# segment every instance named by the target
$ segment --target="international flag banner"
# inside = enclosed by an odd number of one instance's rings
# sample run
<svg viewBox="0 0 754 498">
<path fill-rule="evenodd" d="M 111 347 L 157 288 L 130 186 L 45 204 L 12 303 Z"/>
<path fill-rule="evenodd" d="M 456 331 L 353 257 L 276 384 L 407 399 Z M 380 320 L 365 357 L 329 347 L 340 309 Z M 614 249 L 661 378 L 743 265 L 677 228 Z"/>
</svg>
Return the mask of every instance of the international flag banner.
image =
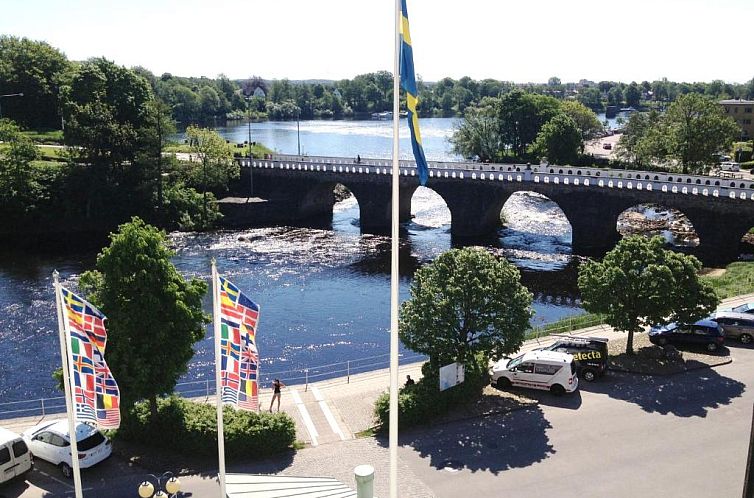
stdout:
<svg viewBox="0 0 754 498">
<path fill-rule="evenodd" d="M 401 86 L 407 94 L 408 122 L 411 138 L 413 152 L 421 186 L 426 185 L 429 173 L 428 166 L 423 150 L 417 111 L 418 95 L 416 84 L 411 38 L 410 34 L 406 0 L 401 0 L 401 12 L 400 35 L 401 40 L 400 59 L 400 80 Z"/>
<path fill-rule="evenodd" d="M 220 322 L 221 390 L 223 403 L 229 403 L 246 410 L 258 410 L 258 370 L 259 358 L 256 343 L 256 332 L 261 308 L 252 301 L 227 279 L 219 276 Z"/>
<path fill-rule="evenodd" d="M 107 340 L 107 335 L 104 323 L 105 317 L 97 308 L 67 289 L 60 287 L 61 291 L 64 328 L 70 344 L 71 381 L 76 415 L 79 421 L 94 423 L 101 429 L 114 429 L 120 426 L 119 402 L 120 398 L 119 388 L 108 367 L 104 357 Z"/>
</svg>

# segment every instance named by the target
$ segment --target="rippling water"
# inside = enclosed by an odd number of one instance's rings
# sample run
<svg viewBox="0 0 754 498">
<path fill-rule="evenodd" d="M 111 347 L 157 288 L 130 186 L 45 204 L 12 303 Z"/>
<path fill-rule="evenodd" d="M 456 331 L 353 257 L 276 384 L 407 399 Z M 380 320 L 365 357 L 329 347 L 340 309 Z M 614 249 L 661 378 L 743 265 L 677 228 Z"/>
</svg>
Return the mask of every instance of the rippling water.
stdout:
<svg viewBox="0 0 754 498">
<path fill-rule="evenodd" d="M 209 281 L 210 259 L 216 258 L 220 272 L 229 277 L 262 307 L 258 338 L 263 374 L 292 370 L 376 355 L 387 355 L 389 341 L 390 287 L 390 238 L 360 234 L 358 205 L 353 196 L 335 205 L 331 229 L 281 227 L 207 233 L 172 233 L 169 240 L 176 252 L 174 262 L 184 276 L 196 276 Z M 94 267 L 95 253 L 49 257 L 6 253 L 0 261 L 0 403 L 40 397 L 60 396 L 50 375 L 60 362 L 51 272 L 59 269 L 63 285 L 76 289 L 79 274 Z M 494 239 L 483 242 L 486 247 L 514 262 L 522 271 L 522 281 L 536 294 L 534 324 L 539 324 L 581 311 L 573 299 L 575 295 L 575 258 L 570 257 L 570 227 L 555 204 L 535 193 L 520 193 L 512 196 L 502 210 L 506 223 Z M 430 189 L 419 188 L 412 199 L 413 220 L 403 226 L 400 255 L 401 275 L 400 299 L 406 299 L 413 271 L 451 247 L 450 214 L 442 199 Z M 196 345 L 196 354 L 183 381 L 212 379 L 213 353 L 210 327 L 207 338 Z M 374 133 L 382 141 L 384 121 L 364 124 L 362 134 Z M 336 126 L 344 126 L 346 131 L 355 125 L 324 122 L 324 137 Z M 360 138 L 353 150 L 367 150 Z M 428 156 L 437 158 L 443 153 L 430 150 Z M 204 309 L 212 308 L 207 298 Z M 284 378 L 302 374 L 284 374 Z"/>
</svg>

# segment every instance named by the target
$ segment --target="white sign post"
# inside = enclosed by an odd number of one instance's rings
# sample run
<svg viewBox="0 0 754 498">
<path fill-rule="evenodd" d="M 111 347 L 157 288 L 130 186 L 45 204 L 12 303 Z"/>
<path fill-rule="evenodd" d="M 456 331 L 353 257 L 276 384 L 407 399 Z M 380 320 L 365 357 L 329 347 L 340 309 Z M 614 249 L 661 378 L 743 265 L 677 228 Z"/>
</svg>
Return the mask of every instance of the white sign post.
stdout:
<svg viewBox="0 0 754 498">
<path fill-rule="evenodd" d="M 440 391 L 448 389 L 463 382 L 464 380 L 464 365 L 461 363 L 455 362 L 440 368 L 439 373 Z"/>
</svg>

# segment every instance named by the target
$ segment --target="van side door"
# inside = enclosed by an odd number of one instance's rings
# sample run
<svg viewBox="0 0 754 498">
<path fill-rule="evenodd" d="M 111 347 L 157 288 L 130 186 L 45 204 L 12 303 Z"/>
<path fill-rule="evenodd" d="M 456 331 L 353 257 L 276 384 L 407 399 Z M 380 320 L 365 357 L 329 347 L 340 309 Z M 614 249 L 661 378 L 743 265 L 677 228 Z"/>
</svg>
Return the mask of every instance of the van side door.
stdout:
<svg viewBox="0 0 754 498">
<path fill-rule="evenodd" d="M 517 385 L 528 387 L 532 387 L 532 384 L 534 372 L 534 362 L 521 362 L 512 373 L 511 378 L 512 384 Z"/>
</svg>

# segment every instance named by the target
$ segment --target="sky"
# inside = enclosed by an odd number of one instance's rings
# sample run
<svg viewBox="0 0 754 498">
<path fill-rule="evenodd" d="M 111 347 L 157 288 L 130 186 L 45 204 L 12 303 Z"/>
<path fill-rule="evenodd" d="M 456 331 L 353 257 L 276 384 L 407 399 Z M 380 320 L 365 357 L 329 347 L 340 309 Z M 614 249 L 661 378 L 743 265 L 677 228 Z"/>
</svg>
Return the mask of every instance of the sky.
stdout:
<svg viewBox="0 0 754 498">
<path fill-rule="evenodd" d="M 665 77 L 673 81 L 710 81 L 714 79 L 742 83 L 754 77 L 751 55 L 751 21 L 754 17 L 754 0 L 633 0 L 629 3 L 599 0 L 407 0 L 417 76 L 427 81 L 466 76 L 520 82 L 543 82 L 555 75 L 565 82 L 581 80 L 651 81 Z M 0 0 L 0 33 L 46 41 L 75 61 L 101 56 L 126 66 L 143 66 L 158 75 L 167 72 L 175 75 L 216 77 L 221 73 L 235 80 L 255 75 L 268 79 L 341 79 L 379 70 L 393 71 L 394 0 Z"/>
</svg>

